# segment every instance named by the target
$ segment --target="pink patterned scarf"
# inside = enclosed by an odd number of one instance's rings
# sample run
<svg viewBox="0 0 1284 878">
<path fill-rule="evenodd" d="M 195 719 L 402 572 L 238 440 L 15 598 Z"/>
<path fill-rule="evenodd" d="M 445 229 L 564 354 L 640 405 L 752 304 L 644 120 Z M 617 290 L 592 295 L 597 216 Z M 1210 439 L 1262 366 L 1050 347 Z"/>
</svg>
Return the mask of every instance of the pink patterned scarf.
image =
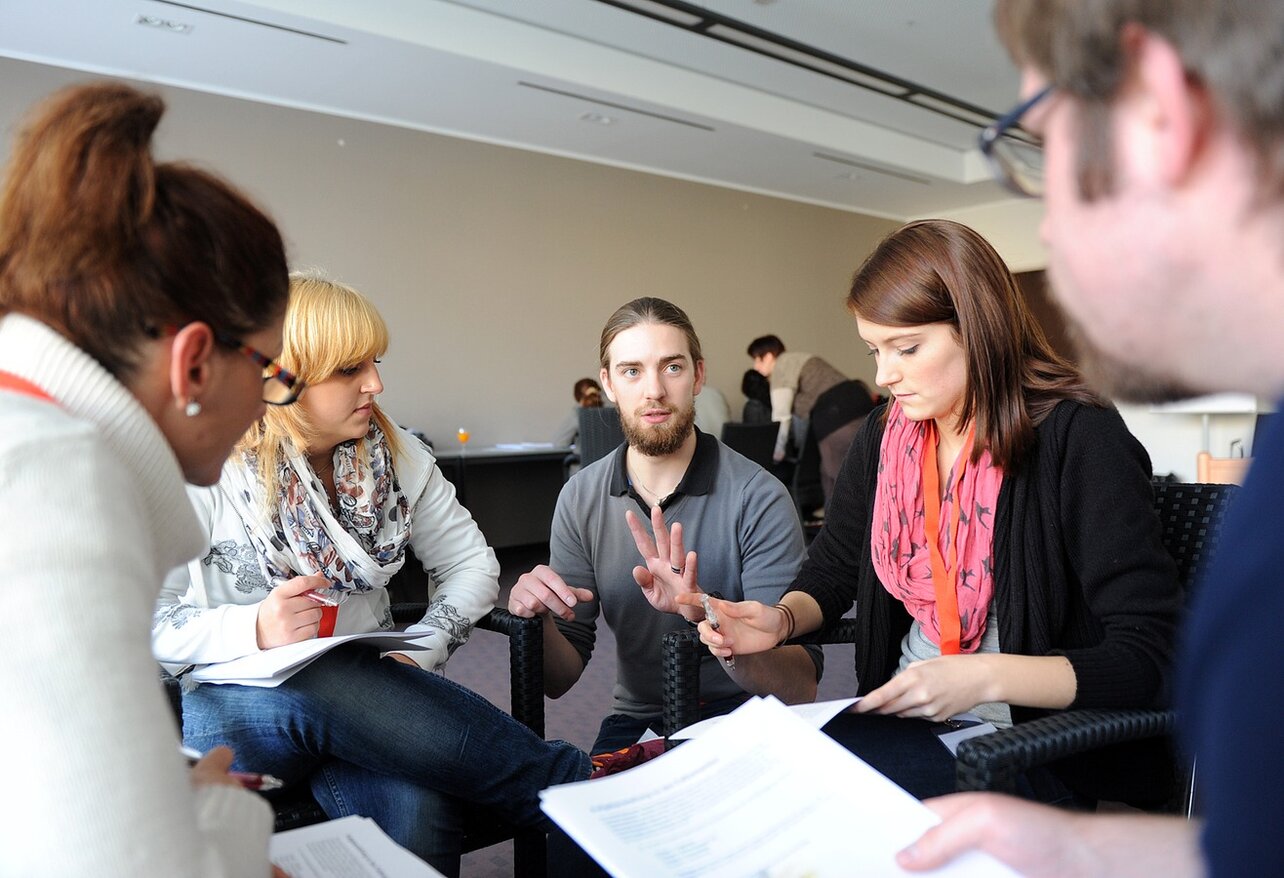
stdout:
<svg viewBox="0 0 1284 878">
<path fill-rule="evenodd" d="M 895 401 L 890 406 L 880 451 L 871 542 L 873 565 L 884 588 L 902 602 L 935 644 L 941 641 L 925 528 L 925 509 L 922 482 L 922 458 L 926 443 L 926 423 L 909 420 Z M 965 653 L 976 652 L 985 630 L 987 611 L 993 592 L 993 522 L 1003 475 L 986 450 L 975 464 L 969 464 L 960 483 L 954 484 L 954 466 L 944 481 L 948 486 L 941 505 L 937 542 L 943 557 L 949 558 L 951 510 L 956 500 L 960 503 L 957 536 L 957 600 L 960 619 L 960 650 Z"/>
</svg>

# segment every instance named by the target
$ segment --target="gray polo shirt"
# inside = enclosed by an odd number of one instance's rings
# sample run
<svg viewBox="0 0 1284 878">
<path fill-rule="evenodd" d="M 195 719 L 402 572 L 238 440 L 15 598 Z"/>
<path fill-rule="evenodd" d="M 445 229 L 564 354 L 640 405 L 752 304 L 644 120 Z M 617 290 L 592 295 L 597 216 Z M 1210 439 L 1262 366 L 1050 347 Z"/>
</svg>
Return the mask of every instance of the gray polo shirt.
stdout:
<svg viewBox="0 0 1284 878">
<path fill-rule="evenodd" d="M 681 616 L 658 612 L 647 601 L 631 573 L 642 561 L 625 520 L 625 511 L 633 508 L 650 530 L 649 508 L 628 482 L 624 446 L 574 475 L 561 491 L 553 521 L 550 545 L 550 566 L 570 585 L 594 591 L 597 599 L 577 605 L 575 621 L 556 623 L 586 664 L 594 649 L 597 618 L 601 613 L 616 636 L 618 653 L 612 712 L 641 717 L 654 717 L 662 712 L 661 636 L 687 626 Z M 804 557 L 804 541 L 793 504 L 780 480 L 709 435 L 697 431 L 697 448 L 684 478 L 662 507 L 666 526 L 682 522 L 686 549 L 698 552 L 698 581 L 705 592 L 718 591 L 729 600 L 751 599 L 774 605 L 792 581 Z M 706 653 L 701 670 L 701 699 L 714 700 L 743 693 L 714 658 Z M 809 648 L 819 676 L 823 663 L 820 648 Z"/>
</svg>

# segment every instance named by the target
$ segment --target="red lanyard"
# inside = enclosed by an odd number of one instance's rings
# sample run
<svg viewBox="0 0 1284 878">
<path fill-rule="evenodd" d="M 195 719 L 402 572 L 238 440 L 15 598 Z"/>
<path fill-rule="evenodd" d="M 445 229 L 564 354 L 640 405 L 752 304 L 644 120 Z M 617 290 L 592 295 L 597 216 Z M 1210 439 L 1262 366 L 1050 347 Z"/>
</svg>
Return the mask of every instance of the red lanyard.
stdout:
<svg viewBox="0 0 1284 878">
<path fill-rule="evenodd" d="M 947 567 L 939 548 L 940 482 L 937 462 L 938 432 L 934 421 L 928 425 L 922 463 L 922 481 L 924 494 L 926 539 L 929 550 L 932 578 L 936 599 L 936 612 L 940 636 L 941 655 L 960 654 L 961 625 L 957 602 L 957 536 L 961 505 L 958 489 L 964 475 L 974 442 L 975 424 L 970 430 L 964 446 L 958 457 L 957 472 L 954 481 L 954 500 L 951 506 L 950 523 L 947 535 L 949 546 L 949 563 Z"/>
<path fill-rule="evenodd" d="M 26 379 L 7 371 L 0 370 L 0 389 L 9 390 L 56 404 L 55 400 L 41 388 Z"/>
</svg>

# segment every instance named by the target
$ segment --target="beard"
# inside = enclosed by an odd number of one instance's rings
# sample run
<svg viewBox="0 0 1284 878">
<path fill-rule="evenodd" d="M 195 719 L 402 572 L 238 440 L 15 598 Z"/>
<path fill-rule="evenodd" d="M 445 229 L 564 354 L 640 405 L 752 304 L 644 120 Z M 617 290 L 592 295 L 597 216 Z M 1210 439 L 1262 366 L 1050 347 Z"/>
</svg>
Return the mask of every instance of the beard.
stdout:
<svg viewBox="0 0 1284 878">
<path fill-rule="evenodd" d="M 1102 350 L 1089 340 L 1079 324 L 1067 318 L 1066 329 L 1067 336 L 1076 353 L 1076 362 L 1086 382 L 1096 390 L 1113 399 L 1137 403 L 1165 403 L 1195 397 L 1207 392 L 1190 387 L 1168 377 L 1128 363 Z"/>
<path fill-rule="evenodd" d="M 675 453 L 692 433 L 694 426 L 695 409 L 693 403 L 684 410 L 679 410 L 666 407 L 673 415 L 666 423 L 656 426 L 645 424 L 642 420 L 640 414 L 630 414 L 621 410 L 621 424 L 623 433 L 629 446 L 647 457 L 663 457 Z M 647 405 L 645 409 L 656 409 L 656 405 Z"/>
</svg>

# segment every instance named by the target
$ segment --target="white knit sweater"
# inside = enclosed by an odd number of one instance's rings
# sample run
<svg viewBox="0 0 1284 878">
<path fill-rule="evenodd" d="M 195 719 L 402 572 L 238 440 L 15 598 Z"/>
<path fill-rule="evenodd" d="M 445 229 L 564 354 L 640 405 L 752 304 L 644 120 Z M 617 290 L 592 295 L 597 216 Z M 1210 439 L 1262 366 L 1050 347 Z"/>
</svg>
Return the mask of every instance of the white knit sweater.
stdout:
<svg viewBox="0 0 1284 878">
<path fill-rule="evenodd" d="M 0 822 L 0 874 L 7 876 L 251 876 L 268 874 L 266 847 L 272 821 L 270 807 L 257 795 L 229 786 L 192 788 L 178 746 L 176 725 L 159 683 L 148 637 L 155 599 L 165 572 L 202 550 L 202 539 L 176 458 L 151 418 L 130 393 L 90 357 L 43 324 L 17 314 L 0 318 L 0 368 L 31 381 L 57 400 L 57 404 L 0 390 L 0 639 L 5 657 L 0 677 L 0 752 L 5 758 L 5 797 Z"/>
</svg>

